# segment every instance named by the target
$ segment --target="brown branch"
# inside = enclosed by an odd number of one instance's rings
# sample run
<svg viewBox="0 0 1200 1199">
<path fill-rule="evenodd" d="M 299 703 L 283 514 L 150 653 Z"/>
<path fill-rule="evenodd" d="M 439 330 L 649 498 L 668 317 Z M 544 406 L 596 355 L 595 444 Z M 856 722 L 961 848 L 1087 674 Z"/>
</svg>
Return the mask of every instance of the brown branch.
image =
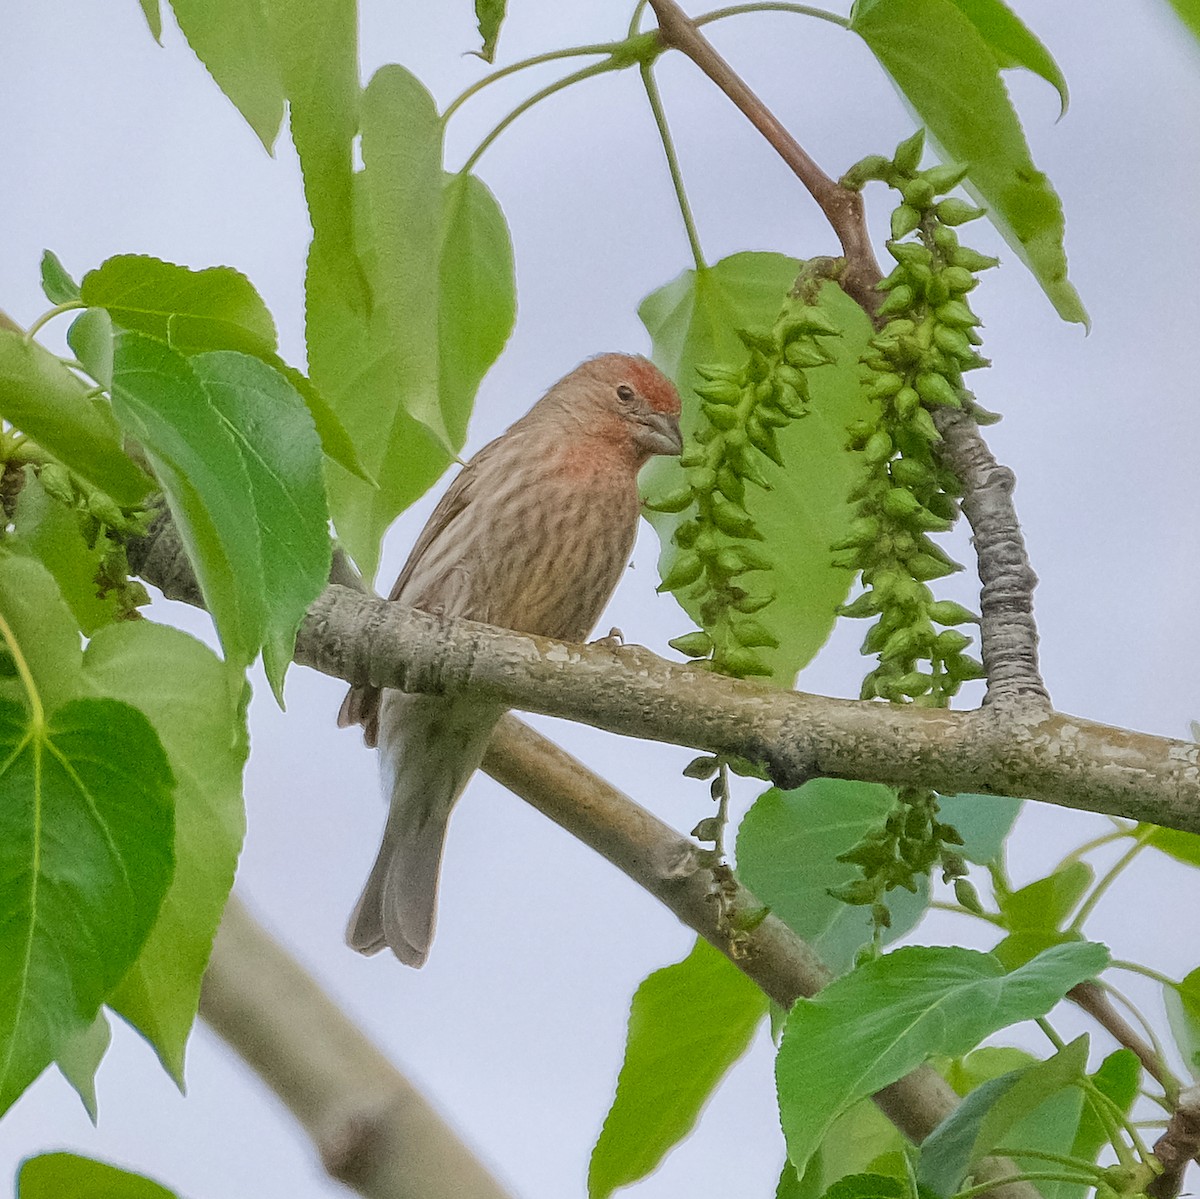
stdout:
<svg viewBox="0 0 1200 1199">
<path fill-rule="evenodd" d="M 1075 986 L 1067 994 L 1067 998 L 1090 1015 L 1121 1045 L 1135 1054 L 1148 1074 L 1155 1079 L 1170 1093 L 1172 1086 L 1178 1085 L 1166 1069 L 1157 1052 L 1124 1018 L 1115 1008 L 1102 988 L 1096 982 L 1088 981 Z"/>
<path fill-rule="evenodd" d="M 862 194 L 842 187 L 824 172 L 773 113 L 715 49 L 702 32 L 674 0 L 648 0 L 657 18 L 661 43 L 686 55 L 735 105 L 771 145 L 814 198 L 838 238 L 847 262 L 838 282 L 868 313 L 874 314 L 882 299 L 874 287 L 881 277 L 866 225 Z"/>
<path fill-rule="evenodd" d="M 330 1176 L 370 1199 L 511 1199 L 508 1193 L 407 1079 L 399 1073 L 305 971 L 247 912 L 236 898 L 231 897 L 217 936 L 201 994 L 200 1015 L 273 1091 L 305 1128 Z"/>
<path fill-rule="evenodd" d="M 1188 1165 L 1193 1161 L 1200 1161 L 1200 1085 L 1194 1085 L 1180 1093 L 1176 1107 L 1163 1134 L 1153 1147 L 1154 1154 L 1163 1168 L 1161 1173 L 1147 1186 L 1146 1192 L 1150 1199 L 1173 1199 L 1180 1192 Z"/>
</svg>

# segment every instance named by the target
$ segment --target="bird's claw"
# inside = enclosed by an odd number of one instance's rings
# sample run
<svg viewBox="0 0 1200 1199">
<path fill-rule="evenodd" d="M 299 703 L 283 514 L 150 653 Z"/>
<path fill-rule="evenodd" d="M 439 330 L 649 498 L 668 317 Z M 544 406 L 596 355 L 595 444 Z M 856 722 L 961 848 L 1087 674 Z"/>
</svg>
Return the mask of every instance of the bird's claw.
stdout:
<svg viewBox="0 0 1200 1199">
<path fill-rule="evenodd" d="M 589 644 L 598 648 L 607 648 L 615 651 L 625 647 L 625 642 L 623 632 L 616 626 L 610 628 L 609 633 L 605 636 L 597 639 Z"/>
</svg>

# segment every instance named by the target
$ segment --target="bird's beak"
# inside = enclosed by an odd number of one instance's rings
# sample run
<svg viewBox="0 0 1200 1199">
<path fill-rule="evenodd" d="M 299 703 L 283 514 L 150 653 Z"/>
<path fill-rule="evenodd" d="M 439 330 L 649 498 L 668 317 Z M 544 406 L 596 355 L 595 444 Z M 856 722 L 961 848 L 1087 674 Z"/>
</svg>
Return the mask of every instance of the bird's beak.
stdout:
<svg viewBox="0 0 1200 1199">
<path fill-rule="evenodd" d="M 650 413 L 641 417 L 636 435 L 637 442 L 650 454 L 677 456 L 682 452 L 683 444 L 678 417 L 662 413 Z"/>
</svg>

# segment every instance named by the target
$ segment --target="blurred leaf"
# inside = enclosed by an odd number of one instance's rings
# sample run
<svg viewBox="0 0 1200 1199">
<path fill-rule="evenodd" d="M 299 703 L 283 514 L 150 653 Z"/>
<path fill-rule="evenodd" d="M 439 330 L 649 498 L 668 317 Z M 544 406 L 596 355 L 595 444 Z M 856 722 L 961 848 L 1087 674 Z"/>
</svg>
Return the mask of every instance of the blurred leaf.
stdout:
<svg viewBox="0 0 1200 1199">
<path fill-rule="evenodd" d="M 79 362 L 99 385 L 107 389 L 111 387 L 113 362 L 113 323 L 109 314 L 104 308 L 89 308 L 74 320 L 68 330 L 66 340 Z"/>
<path fill-rule="evenodd" d="M 22 1164 L 17 1179 L 17 1199 L 176 1199 L 174 1192 L 149 1179 L 106 1163 L 64 1152 L 58 1152 L 27 1159 Z"/>
<path fill-rule="evenodd" d="M 1122 1047 L 1106 1057 L 1091 1079 L 1096 1088 L 1113 1103 L 1122 1116 L 1128 1116 L 1137 1095 L 1141 1077 L 1141 1065 L 1135 1053 Z M 1110 1143 L 1105 1123 L 1097 1113 L 1094 1101 L 1085 1093 L 1077 1132 L 1069 1156 L 1092 1163 L 1096 1162 L 1103 1148 Z M 1055 1199 L 1085 1199 L 1087 1188 L 1063 1184 L 1043 1184 L 1039 1185 L 1045 1194 L 1048 1186 L 1055 1188 Z"/>
<path fill-rule="evenodd" d="M 126 456 L 108 404 L 87 397 L 87 387 L 55 356 L 35 342 L 26 345 L 23 336 L 0 327 L 0 415 L 85 479 L 123 504 L 135 504 L 152 490 L 152 480 Z"/>
<path fill-rule="evenodd" d="M 1188 30 L 1196 39 L 1200 41 L 1200 0 L 1168 0 L 1172 8 Z"/>
<path fill-rule="evenodd" d="M 93 1022 L 81 1032 L 69 1038 L 58 1049 L 55 1063 L 61 1073 L 78 1095 L 93 1125 L 97 1122 L 98 1111 L 95 1084 L 95 1075 L 111 1041 L 111 1028 L 104 1012 L 100 1011 Z"/>
<path fill-rule="evenodd" d="M 964 794 L 938 796 L 941 819 L 955 827 L 965 840 L 960 852 L 967 860 L 985 866 L 998 858 L 1022 805 L 1022 800 L 1006 797 Z"/>
<path fill-rule="evenodd" d="M 801 1170 L 836 1118 L 857 1101 L 879 1091 L 936 1054 L 959 1055 L 1001 1028 L 1045 1014 L 1071 987 L 1106 967 L 1108 952 L 1098 944 L 1078 943 L 1053 947 L 1008 975 L 992 956 L 954 947 L 908 947 L 885 955 L 832 982 L 815 999 L 799 999 L 790 1013 L 776 1066 L 781 1116 L 791 1161 Z"/>
<path fill-rule="evenodd" d="M 873 939 L 870 907 L 853 906 L 831 896 L 828 891 L 861 875 L 856 866 L 834 860 L 870 831 L 881 826 L 894 805 L 895 791 L 882 785 L 820 777 L 793 791 L 768 790 L 758 799 L 742 820 L 737 839 L 737 872 L 742 881 L 794 931 L 811 945 L 835 974 L 850 970 L 858 950 Z M 928 904 L 928 880 L 917 896 L 898 889 L 887 896 L 893 924 L 884 933 L 888 942 L 913 929 Z"/>
<path fill-rule="evenodd" d="M 516 314 L 516 294 L 512 244 L 502 209 L 484 183 L 474 175 L 459 173 L 446 176 L 443 189 L 442 244 L 439 268 L 439 358 L 441 411 L 453 446 L 462 447 L 477 387 L 502 350 L 512 331 Z"/>
<path fill-rule="evenodd" d="M 105 546 L 103 537 L 90 547 L 81 529 L 79 511 L 68 509 L 48 496 L 36 474 L 27 467 L 25 482 L 18 497 L 13 519 L 14 536 L 5 543 L 12 549 L 37 560 L 51 573 L 81 630 L 89 636 L 98 628 L 117 619 L 120 607 L 116 593 L 99 596 L 97 578 Z"/>
<path fill-rule="evenodd" d="M 328 582 L 331 552 L 320 443 L 307 406 L 285 378 L 257 359 L 233 352 L 212 352 L 189 360 L 200 384 L 240 452 L 247 471 L 252 510 L 245 515 L 259 527 L 266 620 L 263 645 L 264 668 L 278 700 L 282 703 L 283 679 L 294 652 L 296 631 L 308 607 Z"/>
<path fill-rule="evenodd" d="M 1082 939 L 1078 933 L 1061 931 L 1090 885 L 1093 878 L 1092 867 L 1081 861 L 1075 861 L 1065 867 L 1010 894 L 996 896 L 1000 915 L 1009 934 L 991 951 L 1006 968 L 1012 969 L 1030 960 L 1049 946 Z"/>
<path fill-rule="evenodd" d="M 990 219 L 1034 275 L 1062 319 L 1087 325 L 1087 314 L 1067 275 L 1062 204 L 1045 174 L 1033 164 L 1020 122 L 1000 76 L 995 53 L 954 0 L 855 0 L 850 27 L 864 39 L 950 160 L 971 164 L 969 184 L 989 210 Z"/>
<path fill-rule="evenodd" d="M 177 21 L 190 46 L 208 70 L 220 89 L 236 107 L 254 131 L 268 152 L 272 150 L 283 116 L 284 94 L 263 7 L 259 0 L 169 0 Z"/>
<path fill-rule="evenodd" d="M 685 960 L 652 973 L 639 987 L 633 998 L 625 1058 L 617 1083 L 616 1095 L 591 1156 L 588 1177 L 588 1199 L 605 1199 L 610 1193 L 651 1173 L 670 1149 L 690 1133 L 705 1103 L 731 1065 L 742 1056 L 767 1009 L 767 1000 L 759 988 L 705 941 L 699 940 Z"/>
<path fill-rule="evenodd" d="M 493 62 L 500 29 L 506 13 L 506 0 L 475 0 L 475 8 L 482 45 L 479 56 L 489 63 Z"/>
<path fill-rule="evenodd" d="M 1164 986 L 1163 993 L 1169 1024 L 1181 1056 L 1193 1077 L 1200 1080 L 1200 966 L 1189 973 L 1182 981 L 1178 988 Z"/>
<path fill-rule="evenodd" d="M 261 357 L 275 353 L 276 335 L 273 319 L 255 288 L 245 276 L 229 267 L 214 267 L 196 271 L 144 255 L 121 255 L 110 258 L 84 277 L 80 291 L 86 305 L 106 309 L 116 323 L 127 329 L 150 334 L 183 353 L 222 349 L 238 350 Z"/>
<path fill-rule="evenodd" d="M 240 667 L 252 662 L 262 642 L 266 620 L 261 542 L 250 500 L 250 482 L 241 452 L 219 414 L 213 407 L 189 361 L 160 342 L 139 333 L 123 332 L 116 338 L 113 407 L 128 433 L 141 443 L 160 483 L 216 626 L 227 658 Z"/>
<path fill-rule="evenodd" d="M 944 1197 L 955 1193 L 973 1165 L 1002 1145 L 1015 1149 L 1029 1147 L 1012 1133 L 1019 1123 L 1040 1109 L 1048 1099 L 1082 1079 L 1087 1063 L 1088 1039 L 1085 1034 L 1048 1059 L 990 1081 L 973 1090 L 922 1144 L 917 1174 L 918 1181 Z M 1073 1137 L 1063 1147 L 1063 1153 L 1070 1147 Z"/>
<path fill-rule="evenodd" d="M 172 775 L 156 734 L 140 711 L 111 699 L 69 698 L 81 685 L 77 635 L 48 575 L 28 560 L 0 559 L 0 634 L 21 671 L 22 700 L 0 699 L 0 1113 L 7 1109 L 37 1075 L 92 1024 L 102 1003 L 132 964 L 152 925 L 173 871 Z"/>
<path fill-rule="evenodd" d="M 1055 88 L 1060 98 L 1060 117 L 1066 113 L 1069 101 L 1066 80 L 1050 52 L 1003 0 L 952 0 L 971 22 L 992 51 L 1000 68 L 1023 67 L 1040 76 Z"/>
<path fill-rule="evenodd" d="M 124 701 L 148 713 L 176 778 L 174 852 L 176 868 L 156 921 L 135 963 L 107 1002 L 146 1037 L 158 1053 L 165 1068 L 182 1090 L 185 1046 L 198 1006 L 201 981 L 234 873 L 244 834 L 242 774 L 248 750 L 244 705 L 247 697 L 240 678 L 231 676 L 210 649 L 179 630 L 145 621 L 105 627 L 91 640 L 84 657 L 84 684 L 96 694 Z"/>
<path fill-rule="evenodd" d="M 905 1199 L 909 1192 L 908 1186 L 898 1178 L 872 1173 L 860 1173 L 842 1177 L 825 1192 L 825 1199 Z"/>
<path fill-rule="evenodd" d="M 49 250 L 44 250 L 40 266 L 43 291 L 50 303 L 56 305 L 75 301 L 80 299 L 80 287 L 66 270 L 56 254 Z"/>
<path fill-rule="evenodd" d="M 862 455 L 846 451 L 847 425 L 869 414 L 858 363 L 872 329 L 861 308 L 831 283 L 821 291 L 822 308 L 845 335 L 823 343 L 836 355 L 836 363 L 810 371 L 810 415 L 778 431 L 785 469 L 763 460 L 763 474 L 774 487 L 769 493 L 748 487 L 747 504 L 776 562 L 775 570 L 747 576 L 748 586 L 774 590 L 778 598 L 762 615 L 781 641 L 780 648 L 758 650 L 780 683 L 790 686 L 797 672 L 814 656 L 836 623 L 835 609 L 847 596 L 854 572 L 833 566 L 830 546 L 846 534 L 854 512 L 846 497 L 863 470 Z M 742 366 L 749 354 L 736 332 L 740 328 L 773 325 L 800 269 L 798 261 L 774 253 L 739 253 L 699 272 L 690 270 L 643 300 L 638 312 L 653 340 L 655 363 L 677 383 L 683 402 L 682 425 L 686 442 L 700 419 L 696 365 Z M 643 497 L 651 501 L 678 489 L 683 481 L 679 460 L 659 457 L 641 475 Z M 646 513 L 662 542 L 659 571 L 665 578 L 678 552 L 670 536 L 687 514 Z M 677 597 L 692 618 L 698 618 L 698 605 L 685 590 Z"/>
</svg>

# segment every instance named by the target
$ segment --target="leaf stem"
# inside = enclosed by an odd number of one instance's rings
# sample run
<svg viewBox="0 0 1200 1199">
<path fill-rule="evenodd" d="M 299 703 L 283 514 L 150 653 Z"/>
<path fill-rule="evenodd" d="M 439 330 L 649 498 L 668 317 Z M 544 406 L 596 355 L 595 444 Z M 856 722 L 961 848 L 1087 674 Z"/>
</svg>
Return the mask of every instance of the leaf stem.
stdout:
<svg viewBox="0 0 1200 1199">
<path fill-rule="evenodd" d="M 1091 892 L 1084 901 L 1070 925 L 1068 931 L 1078 933 L 1100 900 L 1119 876 L 1132 862 L 1144 848 L 1153 833 L 1153 828 L 1147 828 L 1135 836 L 1135 842 L 1096 883 Z"/>
<path fill-rule="evenodd" d="M 770 12 L 783 12 L 809 16 L 827 21 L 848 30 L 851 24 L 847 18 L 827 10 L 803 4 L 786 2 L 786 0 L 762 0 L 762 2 L 733 5 L 711 11 L 693 18 L 694 24 L 698 27 L 733 16 L 755 13 Z"/>
<path fill-rule="evenodd" d="M 673 139 L 670 132 L 658 87 L 653 75 L 652 64 L 643 62 L 640 72 L 647 97 L 660 137 L 696 269 L 701 272 L 707 267 L 691 207 L 686 192 L 683 178 Z"/>
<path fill-rule="evenodd" d="M 938 910 L 973 917 L 998 927 L 1005 927 L 1003 917 L 985 912 L 976 912 L 959 904 L 938 900 L 931 900 L 927 906 L 932 910 Z"/>
<path fill-rule="evenodd" d="M 991 1152 L 998 1155 L 1046 1161 L 1074 1168 L 1101 1177 L 1106 1173 L 1106 1168 L 1071 1156 L 1030 1149 L 1006 1147 L 998 1147 Z"/>
<path fill-rule="evenodd" d="M 32 343 L 34 337 L 39 330 L 53 319 L 64 312 L 81 309 L 87 306 L 80 300 L 71 300 L 55 306 L 40 315 L 29 327 L 24 336 L 24 341 L 27 347 Z"/>
<path fill-rule="evenodd" d="M 611 56 L 628 43 L 621 42 L 608 42 L 583 45 L 545 52 L 518 61 L 486 75 L 469 86 L 453 100 L 440 116 L 444 125 L 464 103 L 489 85 L 522 70 L 549 62 L 575 57 L 594 55 Z"/>
<path fill-rule="evenodd" d="M 574 84 L 609 71 L 622 68 L 626 64 L 610 57 L 573 73 L 539 90 L 516 107 L 491 130 L 467 160 L 461 169 L 463 173 L 470 172 L 483 154 L 508 126 L 536 104 L 563 89 Z"/>
<path fill-rule="evenodd" d="M 19 676 L 29 699 L 32 726 L 37 730 L 43 729 L 45 722 L 45 711 L 33 676 L 12 629 L 2 615 L 0 615 L 0 633 L 10 653 Z"/>
<path fill-rule="evenodd" d="M 1061 1171 L 1031 1171 L 1019 1173 L 977 1184 L 965 1190 L 956 1193 L 953 1199 L 974 1199 L 974 1197 L 1004 1186 L 1023 1182 L 1056 1181 L 1073 1185 L 1090 1186 L 1094 1185 L 1094 1176 L 1090 1175 L 1069 1174 Z"/>
<path fill-rule="evenodd" d="M 1114 960 L 1110 962 L 1110 967 L 1128 972 L 1136 973 L 1177 991 L 1181 988 L 1181 984 L 1163 973 L 1138 963 L 1124 960 Z"/>
<path fill-rule="evenodd" d="M 1056 872 L 1078 860 L 1084 855 L 1107 844 L 1133 836 L 1136 825 L 1128 824 L 1097 837 L 1080 845 L 1065 855 L 1056 868 Z"/>
</svg>

